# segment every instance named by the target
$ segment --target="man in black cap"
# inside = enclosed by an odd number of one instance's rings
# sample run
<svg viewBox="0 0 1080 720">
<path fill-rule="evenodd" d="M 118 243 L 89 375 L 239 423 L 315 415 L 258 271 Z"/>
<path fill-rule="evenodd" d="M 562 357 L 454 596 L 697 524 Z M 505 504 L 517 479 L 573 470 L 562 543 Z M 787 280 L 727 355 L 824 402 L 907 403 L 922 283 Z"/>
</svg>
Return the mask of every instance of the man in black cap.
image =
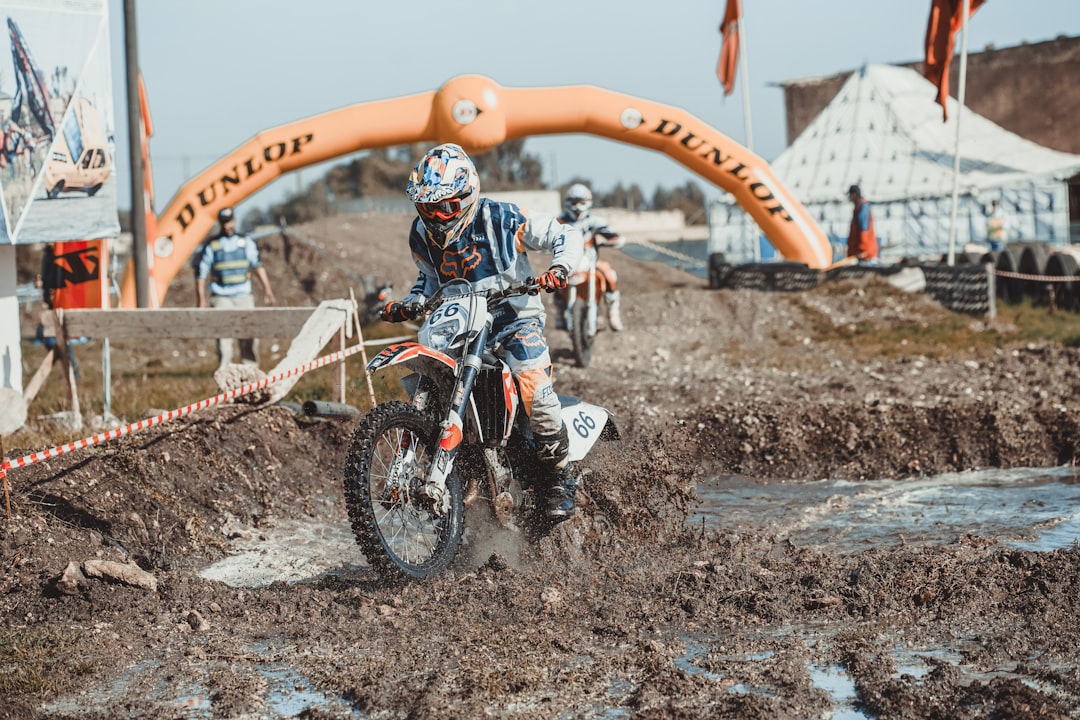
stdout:
<svg viewBox="0 0 1080 720">
<path fill-rule="evenodd" d="M 220 228 L 219 235 L 205 244 L 197 271 L 197 307 L 246 309 L 255 307 L 251 279 L 252 272 L 263 287 L 265 304 L 273 304 L 275 300 L 266 271 L 260 262 L 258 250 L 254 241 L 236 232 L 236 222 L 233 207 L 223 207 L 217 216 Z M 258 366 L 257 339 L 239 339 L 240 362 Z M 217 342 L 219 367 L 233 363 L 233 338 L 220 338 Z M 209 303 L 206 295 L 209 289 Z"/>
</svg>

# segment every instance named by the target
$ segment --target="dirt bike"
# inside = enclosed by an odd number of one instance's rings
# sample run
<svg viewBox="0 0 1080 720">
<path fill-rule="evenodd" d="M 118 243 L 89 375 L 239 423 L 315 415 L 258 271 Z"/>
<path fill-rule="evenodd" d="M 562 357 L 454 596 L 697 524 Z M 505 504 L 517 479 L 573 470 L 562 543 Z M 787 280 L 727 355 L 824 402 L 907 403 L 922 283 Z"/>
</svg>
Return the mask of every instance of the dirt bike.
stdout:
<svg viewBox="0 0 1080 720">
<path fill-rule="evenodd" d="M 401 379 L 411 401 L 385 401 L 366 413 L 352 434 L 345 463 L 344 496 L 355 540 L 370 564 L 386 581 L 431 578 L 449 567 L 463 543 L 465 508 L 486 505 L 499 525 L 510 531 L 545 530 L 540 490 L 544 487 L 526 414 L 509 367 L 487 347 L 495 304 L 509 297 L 539 292 L 539 284 L 533 279 L 499 290 L 476 290 L 466 281 L 454 281 L 443 286 L 426 304 L 406 307 L 412 317 L 430 314 L 419 330 L 418 341 L 391 344 L 368 363 L 370 373 L 401 364 L 414 372 Z M 582 460 L 598 440 L 618 439 L 618 431 L 610 411 L 575 398 L 559 396 L 570 442 L 570 461 Z M 578 485 L 579 513 L 584 489 Z"/>
<path fill-rule="evenodd" d="M 567 330 L 571 334 L 572 349 L 577 367 L 587 368 L 591 359 L 591 352 L 597 333 L 597 318 L 600 305 L 607 287 L 606 279 L 597 269 L 598 254 L 595 248 L 586 248 L 578 267 L 569 277 L 567 289 L 561 291 L 565 304 L 565 319 Z"/>
</svg>

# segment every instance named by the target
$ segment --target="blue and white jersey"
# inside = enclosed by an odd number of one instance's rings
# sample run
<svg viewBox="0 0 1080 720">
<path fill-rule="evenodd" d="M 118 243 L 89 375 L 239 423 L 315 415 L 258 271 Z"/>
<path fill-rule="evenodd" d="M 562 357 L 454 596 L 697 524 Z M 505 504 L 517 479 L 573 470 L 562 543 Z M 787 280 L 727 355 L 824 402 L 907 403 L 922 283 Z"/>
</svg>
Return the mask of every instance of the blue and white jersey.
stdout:
<svg viewBox="0 0 1080 720">
<path fill-rule="evenodd" d="M 525 211 L 514 204 L 481 197 L 473 220 L 445 250 L 437 247 L 428 242 L 425 229 L 419 217 L 414 220 L 409 236 L 410 251 L 419 270 L 417 280 L 410 292 L 411 299 L 431 297 L 440 286 L 454 279 L 465 278 L 477 289 L 502 289 L 543 272 L 551 265 L 561 265 L 569 272 L 577 266 L 583 251 L 583 236 L 574 226 L 560 224 L 554 216 Z M 522 295 L 506 299 L 501 305 L 513 310 L 513 318 L 545 317 L 545 309 L 540 295 Z M 548 252 L 553 255 L 552 262 L 534 270 L 527 255 L 528 250 Z M 502 324 L 512 319 L 497 315 L 496 322 Z"/>
<path fill-rule="evenodd" d="M 208 242 L 203 250 L 196 277 L 200 280 L 209 279 L 208 287 L 211 295 L 234 297 L 252 295 L 251 271 L 261 267 L 257 244 L 246 236 L 233 234 L 220 236 Z"/>
</svg>

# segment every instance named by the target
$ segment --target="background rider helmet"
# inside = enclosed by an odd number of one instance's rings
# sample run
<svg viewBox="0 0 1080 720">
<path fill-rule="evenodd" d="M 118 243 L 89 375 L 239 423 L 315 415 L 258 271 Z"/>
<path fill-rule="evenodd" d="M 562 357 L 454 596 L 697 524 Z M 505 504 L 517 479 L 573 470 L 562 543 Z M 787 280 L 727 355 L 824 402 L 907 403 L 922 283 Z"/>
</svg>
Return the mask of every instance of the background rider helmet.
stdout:
<svg viewBox="0 0 1080 720">
<path fill-rule="evenodd" d="M 593 200 L 592 194 L 588 187 L 579 183 L 575 183 L 569 188 L 564 199 L 564 209 L 568 216 L 572 218 L 575 223 L 587 215 L 592 206 Z"/>
<path fill-rule="evenodd" d="M 432 243 L 444 249 L 456 240 L 472 220 L 478 207 L 479 193 L 479 176 L 472 161 L 459 145 L 447 143 L 433 148 L 412 170 L 406 188 L 407 195 L 413 203 Z"/>
</svg>

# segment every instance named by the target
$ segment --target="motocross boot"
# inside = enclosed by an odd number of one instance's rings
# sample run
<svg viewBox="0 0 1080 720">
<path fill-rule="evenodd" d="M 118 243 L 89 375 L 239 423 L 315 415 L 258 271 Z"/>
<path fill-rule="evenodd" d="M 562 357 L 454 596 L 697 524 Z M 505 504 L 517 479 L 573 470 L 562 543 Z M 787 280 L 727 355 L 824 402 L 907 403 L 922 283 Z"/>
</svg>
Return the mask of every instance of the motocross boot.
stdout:
<svg viewBox="0 0 1080 720">
<path fill-rule="evenodd" d="M 578 476 L 575 466 L 569 460 L 569 444 L 567 431 L 564 424 L 558 432 L 552 435 L 534 434 L 537 456 L 544 474 L 544 506 L 547 517 L 556 522 L 568 519 L 575 511 L 575 494 L 578 483 Z"/>
<path fill-rule="evenodd" d="M 608 325 L 612 331 L 620 332 L 625 328 L 621 319 L 620 306 L 621 301 L 620 290 L 605 292 L 605 301 L 607 308 Z"/>
</svg>

